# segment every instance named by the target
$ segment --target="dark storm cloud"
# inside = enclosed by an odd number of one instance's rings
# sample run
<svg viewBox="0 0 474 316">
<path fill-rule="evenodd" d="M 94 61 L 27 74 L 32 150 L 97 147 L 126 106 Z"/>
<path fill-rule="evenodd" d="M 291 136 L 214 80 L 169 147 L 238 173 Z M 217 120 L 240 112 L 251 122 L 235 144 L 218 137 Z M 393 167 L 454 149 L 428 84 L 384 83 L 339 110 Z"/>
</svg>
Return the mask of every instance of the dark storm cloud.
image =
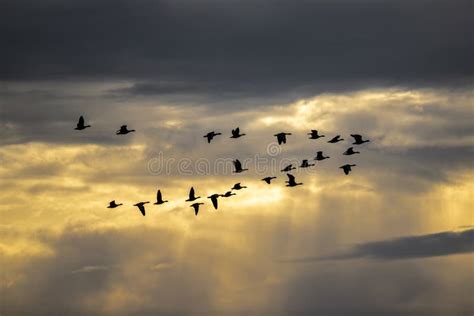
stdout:
<svg viewBox="0 0 474 316">
<path fill-rule="evenodd" d="M 474 229 L 469 229 L 459 232 L 450 231 L 424 235 L 403 237 L 395 239 L 389 240 L 370 242 L 358 245 L 347 252 L 326 257 L 304 257 L 280 260 L 280 262 L 310 262 L 322 260 L 354 259 L 359 258 L 368 258 L 388 260 L 422 258 L 444 256 L 474 252 Z"/>
<path fill-rule="evenodd" d="M 468 80 L 472 70 L 470 59 L 473 49 L 470 37 L 472 27 L 471 2 L 467 0 L 457 1 L 297 1 L 194 1 L 190 2 L 159 0 L 155 1 L 54 1 L 8 0 L 2 2 L 0 35 L 6 44 L 0 53 L 0 75 L 2 79 L 119 78 L 147 80 L 151 83 L 134 85 L 128 92 L 138 94 L 151 94 L 207 91 L 216 84 L 216 90 L 271 94 L 283 89 L 287 90 L 304 87 L 332 89 L 340 86 L 399 84 L 452 84 Z M 181 86 L 169 85 L 164 86 L 159 82 L 183 82 Z"/>
</svg>

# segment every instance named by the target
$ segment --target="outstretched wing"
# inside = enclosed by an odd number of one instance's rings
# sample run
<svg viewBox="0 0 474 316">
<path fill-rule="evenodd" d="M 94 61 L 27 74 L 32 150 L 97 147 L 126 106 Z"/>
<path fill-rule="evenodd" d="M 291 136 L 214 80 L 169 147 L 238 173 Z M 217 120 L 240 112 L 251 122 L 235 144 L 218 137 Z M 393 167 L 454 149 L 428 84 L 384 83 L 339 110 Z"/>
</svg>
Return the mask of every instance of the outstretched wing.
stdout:
<svg viewBox="0 0 474 316">
<path fill-rule="evenodd" d="M 78 128 L 80 126 L 84 126 L 85 122 L 83 116 L 80 116 L 79 120 L 77 124 Z"/>
<path fill-rule="evenodd" d="M 351 134 L 351 138 L 352 136 L 356 142 L 358 142 L 362 141 L 362 136 L 358 134 Z"/>
<path fill-rule="evenodd" d="M 145 215 L 145 208 L 143 204 L 141 204 L 137 205 L 137 206 L 144 217 Z"/>
<path fill-rule="evenodd" d="M 157 193 L 157 202 L 161 202 L 162 200 L 162 195 L 160 190 L 158 190 Z"/>
<path fill-rule="evenodd" d="M 289 183 L 294 183 L 295 181 L 295 177 L 293 175 L 289 174 L 287 174 L 287 175 L 289 179 Z"/>
<path fill-rule="evenodd" d="M 218 203 L 217 196 L 213 196 L 212 198 L 211 196 L 211 200 L 215 209 L 217 210 L 218 208 Z"/>
<path fill-rule="evenodd" d="M 233 161 L 236 171 L 238 171 L 242 170 L 242 166 L 240 161 L 237 159 L 234 161 Z"/>
<path fill-rule="evenodd" d="M 193 186 L 190 190 L 189 195 L 189 199 L 194 199 L 195 195 L 195 192 Z"/>
<path fill-rule="evenodd" d="M 194 203 L 196 204 L 191 205 L 194 209 L 196 217 L 198 215 L 199 209 L 199 204 Z"/>
</svg>

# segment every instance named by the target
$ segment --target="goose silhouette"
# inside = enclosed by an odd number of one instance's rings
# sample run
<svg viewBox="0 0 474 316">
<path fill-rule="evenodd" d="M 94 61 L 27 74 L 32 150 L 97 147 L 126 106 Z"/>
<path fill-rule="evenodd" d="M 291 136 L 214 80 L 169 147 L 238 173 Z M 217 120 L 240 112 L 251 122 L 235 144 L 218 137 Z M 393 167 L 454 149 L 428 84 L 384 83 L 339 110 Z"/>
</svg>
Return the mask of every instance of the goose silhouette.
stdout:
<svg viewBox="0 0 474 316">
<path fill-rule="evenodd" d="M 342 141 L 345 139 L 340 138 L 340 135 L 338 135 L 332 138 L 332 139 L 327 142 L 330 143 L 336 143 L 340 141 Z"/>
<path fill-rule="evenodd" d="M 343 169 L 344 173 L 347 175 L 352 171 L 352 167 L 356 166 L 356 164 L 346 164 L 342 166 L 339 168 Z"/>
<path fill-rule="evenodd" d="M 165 203 L 169 201 L 165 200 L 164 199 L 163 201 L 161 192 L 159 189 L 157 192 L 157 202 L 154 203 L 154 205 L 160 205 Z"/>
<path fill-rule="evenodd" d="M 83 116 L 79 116 L 81 117 L 79 119 L 76 127 L 75 130 L 83 130 L 89 127 L 91 127 L 91 125 L 85 125 L 85 122 Z"/>
<path fill-rule="evenodd" d="M 247 186 L 241 186 L 241 183 L 237 183 L 230 189 L 233 190 L 240 190 L 244 188 L 247 188 Z"/>
<path fill-rule="evenodd" d="M 349 147 L 343 154 L 344 155 L 349 155 L 358 154 L 361 152 L 355 151 L 354 152 L 353 147 Z"/>
<path fill-rule="evenodd" d="M 260 179 L 268 184 L 271 184 L 271 180 L 278 178 L 276 177 L 272 176 L 274 177 L 268 176 L 270 177 L 266 177 L 262 179 Z"/>
<path fill-rule="evenodd" d="M 278 138 L 277 139 L 279 145 L 284 144 L 286 144 L 286 136 L 289 135 L 293 135 L 290 133 L 283 132 L 273 135 Z"/>
<path fill-rule="evenodd" d="M 325 135 L 319 135 L 317 130 L 311 130 L 311 132 L 306 135 L 310 135 L 309 139 L 318 139 L 322 137 L 325 137 Z"/>
<path fill-rule="evenodd" d="M 307 168 L 313 166 L 315 166 L 315 164 L 309 164 L 307 159 L 305 159 L 304 161 L 303 159 L 301 166 L 300 164 L 300 168 Z"/>
<path fill-rule="evenodd" d="M 187 200 L 184 201 L 189 202 L 194 201 L 202 197 L 199 196 L 195 197 L 195 191 L 193 187 L 191 187 L 189 194 L 189 196 Z"/>
<path fill-rule="evenodd" d="M 240 134 L 240 130 L 238 126 L 235 130 L 234 128 L 231 133 L 232 133 L 232 136 L 229 138 L 237 138 L 247 135 L 245 134 Z"/>
<path fill-rule="evenodd" d="M 350 134 L 350 136 L 354 138 L 354 140 L 353 144 L 356 145 L 360 145 L 367 142 L 370 142 L 370 140 L 363 140 L 361 135 L 357 134 Z"/>
<path fill-rule="evenodd" d="M 288 178 L 288 181 L 286 181 L 287 185 L 285 186 L 289 187 L 293 187 L 298 185 L 302 185 L 304 183 L 296 183 L 295 178 L 293 175 L 289 174 L 287 174 Z"/>
<path fill-rule="evenodd" d="M 137 206 L 140 211 L 144 217 L 145 215 L 145 207 L 144 205 L 151 202 L 147 201 L 145 202 L 139 202 L 133 205 L 136 206 Z"/>
<path fill-rule="evenodd" d="M 194 203 L 189 206 L 194 208 L 195 216 L 197 216 L 199 211 L 199 207 L 200 205 L 204 205 L 204 203 L 200 203 L 196 202 L 198 203 Z"/>
<path fill-rule="evenodd" d="M 291 165 L 293 164 L 291 164 L 287 166 L 280 171 L 283 172 L 288 172 L 292 170 L 293 170 L 297 169 Z"/>
<path fill-rule="evenodd" d="M 242 166 L 241 162 L 237 159 L 234 161 L 233 162 L 235 170 L 232 172 L 236 173 L 240 173 L 244 171 L 246 171 L 249 169 L 243 169 Z"/>
<path fill-rule="evenodd" d="M 135 132 L 135 130 L 128 130 L 127 125 L 122 125 L 119 130 L 116 131 L 116 135 L 123 135 L 133 132 Z"/>
<path fill-rule="evenodd" d="M 322 151 L 318 151 L 316 157 L 315 156 L 314 160 L 321 161 L 325 159 L 331 158 L 328 156 L 324 157 L 326 156 L 324 156 Z"/>
<path fill-rule="evenodd" d="M 115 200 L 113 200 L 109 202 L 109 206 L 106 208 L 115 208 L 120 206 L 123 205 L 122 203 L 116 204 Z"/>
<path fill-rule="evenodd" d="M 233 191 L 228 191 L 224 194 L 219 196 L 224 197 L 229 197 L 233 195 L 237 195 L 234 193 L 231 192 Z"/>
<path fill-rule="evenodd" d="M 218 209 L 218 197 L 221 195 L 217 194 L 213 194 L 207 198 L 211 199 L 213 205 L 216 210 Z"/>
<path fill-rule="evenodd" d="M 210 132 L 203 136 L 205 139 L 206 137 L 209 144 L 215 136 L 220 135 L 221 135 L 220 131 L 219 133 L 214 132 L 216 131 L 211 131 L 213 132 Z"/>
</svg>

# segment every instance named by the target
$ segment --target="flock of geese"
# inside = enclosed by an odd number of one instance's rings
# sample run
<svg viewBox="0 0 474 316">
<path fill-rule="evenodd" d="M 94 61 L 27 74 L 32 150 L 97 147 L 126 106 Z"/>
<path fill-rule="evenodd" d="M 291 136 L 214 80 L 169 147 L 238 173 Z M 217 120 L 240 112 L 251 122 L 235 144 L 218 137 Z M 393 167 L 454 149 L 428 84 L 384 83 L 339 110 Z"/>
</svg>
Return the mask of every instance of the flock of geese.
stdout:
<svg viewBox="0 0 474 316">
<path fill-rule="evenodd" d="M 227 198 L 236 195 L 233 191 L 248 188 L 240 183 L 236 183 L 230 190 L 223 194 L 213 194 L 207 197 L 211 200 L 214 208 L 218 210 L 218 198 L 223 197 Z M 296 182 L 295 176 L 289 173 L 297 168 L 290 164 L 280 171 L 285 172 L 288 178 L 286 182 L 286 187 L 293 187 L 304 184 L 300 182 Z M 185 202 L 194 202 L 190 205 L 194 210 L 196 216 L 198 215 L 200 206 L 205 203 L 195 201 L 202 197 L 196 196 L 194 188 L 191 187 L 188 198 Z M 286 144 L 287 138 L 292 133 L 282 132 L 274 135 L 277 139 L 278 145 Z M 366 139 L 364 140 L 362 136 L 358 134 L 349 134 L 354 140 L 353 145 L 361 145 L 370 141 Z M 237 159 L 233 161 L 234 169 L 233 173 L 241 173 L 248 170 L 243 168 L 240 161 Z M 223 135 L 219 132 L 212 131 L 203 136 L 209 144 L 216 136 Z M 132 129 L 128 129 L 127 125 L 123 125 L 116 132 L 117 135 L 124 135 L 136 131 Z M 80 117 L 75 130 L 83 130 L 92 126 L 86 125 L 83 116 Z M 320 135 L 317 130 L 311 130 L 308 134 L 310 139 L 316 140 L 325 137 L 325 135 Z M 160 205 L 168 202 L 168 200 L 163 200 L 162 191 L 158 189 L 155 205 Z M 356 165 L 354 164 L 347 164 L 339 166 L 347 176 Z M 144 217 L 146 213 L 144 205 L 151 202 L 145 201 L 134 204 L 139 210 Z M 232 130 L 230 138 L 239 138 L 246 135 L 241 133 L 238 127 Z M 321 161 L 330 158 L 329 156 L 324 156 L 323 151 L 318 151 L 314 160 Z M 347 156 L 361 153 L 359 151 L 355 151 L 354 147 L 350 147 L 342 154 Z M 344 140 L 339 134 L 329 140 L 328 143 L 337 143 Z M 316 165 L 310 163 L 306 158 L 299 167 L 302 168 L 308 168 Z M 112 209 L 123 205 L 112 200 L 107 207 Z M 260 180 L 270 184 L 272 180 L 278 178 L 275 176 L 269 176 Z"/>
</svg>

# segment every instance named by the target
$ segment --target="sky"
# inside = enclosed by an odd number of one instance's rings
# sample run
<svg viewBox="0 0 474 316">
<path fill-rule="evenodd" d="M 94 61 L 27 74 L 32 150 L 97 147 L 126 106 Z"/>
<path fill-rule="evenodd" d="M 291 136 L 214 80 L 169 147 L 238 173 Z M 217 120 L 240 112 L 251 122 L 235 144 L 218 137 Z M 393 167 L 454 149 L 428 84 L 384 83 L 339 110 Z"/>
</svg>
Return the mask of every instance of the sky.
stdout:
<svg viewBox="0 0 474 316">
<path fill-rule="evenodd" d="M 474 196 L 474 144 L 472 72 L 472 1 L 338 0 L 331 1 L 103 0 L 3 0 L 0 15 L 0 121 L 0 315 L 227 315 L 472 315 L 474 311 Z M 286 175 L 279 171 L 290 162 L 298 166 L 304 158 L 311 161 L 319 150 L 331 157 L 311 168 L 292 171 L 301 186 L 285 188 Z M 219 210 L 214 210 L 207 196 L 228 191 L 237 181 L 248 187 L 230 198 L 219 198 Z M 159 206 L 147 204 L 145 217 L 132 205 L 140 201 L 154 202 L 158 188 L 169 202 Z M 351 145 L 353 132 L 371 141 L 356 148 L 361 154 L 350 156 L 341 155 Z M 203 204 L 197 217 L 185 199 L 192 185 Z M 249 171 L 239 174 L 233 173 L 232 159 L 239 159 Z M 273 134 L 291 131 L 287 143 L 279 147 Z M 81 131 L 73 130 L 81 114 L 91 127 Z M 137 132 L 118 136 L 114 133 L 124 123 Z M 306 133 L 315 128 L 326 137 L 311 141 Z M 203 135 L 213 130 L 223 133 L 208 144 Z M 357 164 L 347 177 L 339 167 L 346 163 Z M 245 136 L 235 140 L 228 137 L 237 125 Z M 330 145 L 326 141 L 339 134 L 345 141 Z M 266 176 L 278 176 L 270 186 L 259 180 Z M 115 209 L 106 208 L 110 200 L 125 204 Z"/>
</svg>

